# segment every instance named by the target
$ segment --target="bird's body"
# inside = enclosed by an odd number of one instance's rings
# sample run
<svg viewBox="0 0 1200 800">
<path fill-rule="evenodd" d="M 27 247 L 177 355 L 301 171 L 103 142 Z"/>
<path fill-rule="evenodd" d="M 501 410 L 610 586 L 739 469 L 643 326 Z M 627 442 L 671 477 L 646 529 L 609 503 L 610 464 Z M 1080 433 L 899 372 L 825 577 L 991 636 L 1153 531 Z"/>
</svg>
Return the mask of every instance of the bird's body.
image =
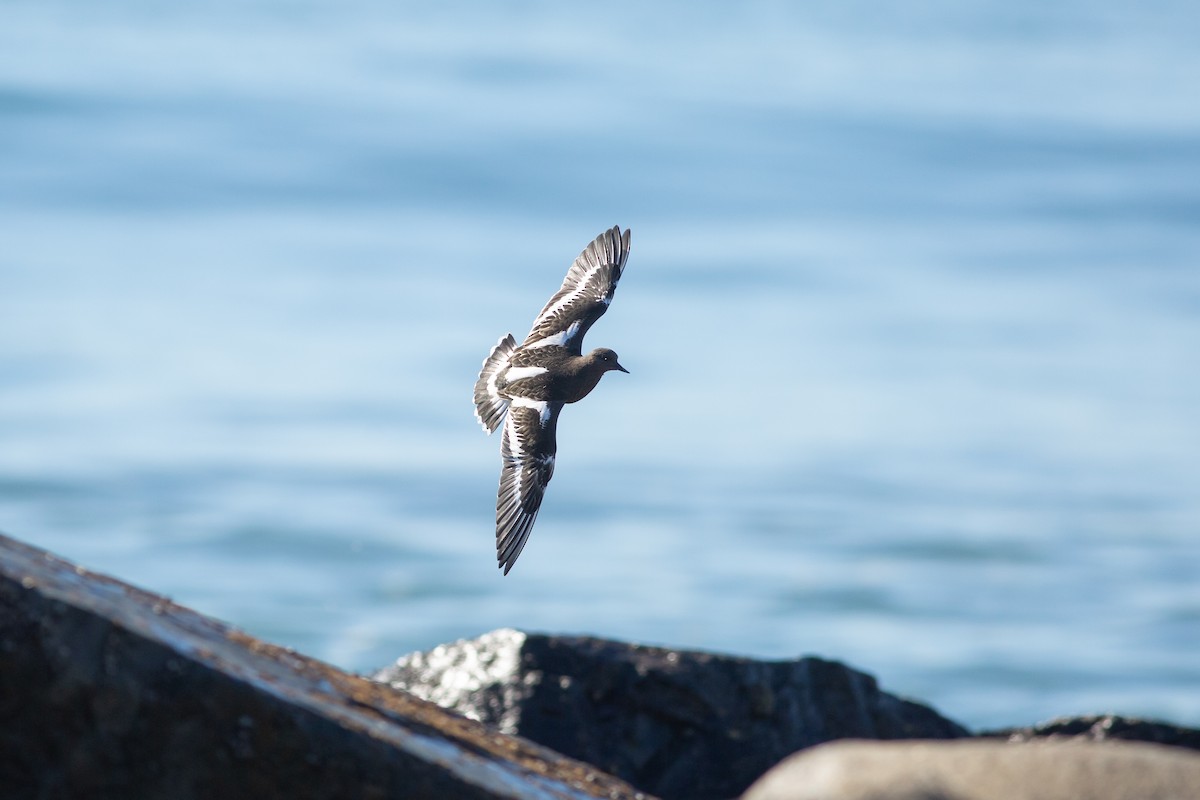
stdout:
<svg viewBox="0 0 1200 800">
<path fill-rule="evenodd" d="M 604 373 L 611 370 L 625 371 L 614 352 L 604 347 L 582 354 L 582 337 L 609 306 L 629 254 L 631 232 L 615 227 L 597 237 L 573 263 L 561 287 L 538 315 L 528 336 L 519 347 L 511 333 L 500 340 L 485 361 L 474 388 L 475 416 L 489 434 L 505 422 L 501 442 L 502 467 L 497 502 L 497 558 L 506 575 L 525 545 L 554 469 L 557 420 L 564 404 L 577 402 L 593 390 Z"/>
</svg>

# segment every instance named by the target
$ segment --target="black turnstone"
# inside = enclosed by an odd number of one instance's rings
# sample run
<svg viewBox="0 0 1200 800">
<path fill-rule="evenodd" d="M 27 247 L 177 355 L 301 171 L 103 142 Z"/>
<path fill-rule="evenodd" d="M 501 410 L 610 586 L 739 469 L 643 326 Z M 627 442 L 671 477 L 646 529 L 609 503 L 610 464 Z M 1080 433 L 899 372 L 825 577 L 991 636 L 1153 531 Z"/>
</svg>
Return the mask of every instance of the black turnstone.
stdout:
<svg viewBox="0 0 1200 800">
<path fill-rule="evenodd" d="M 538 315 L 527 338 L 518 346 L 511 333 L 502 338 L 486 359 L 474 387 L 475 415 L 488 434 L 494 432 L 508 414 L 501 438 L 502 465 L 497 501 L 496 528 L 497 559 L 506 576 L 526 544 L 554 469 L 557 419 L 564 404 L 582 400 L 598 383 L 604 373 L 611 370 L 628 371 L 618 363 L 617 353 L 603 347 L 582 355 L 582 337 L 609 306 L 630 251 L 630 231 L 612 227 L 589 244 L 572 264 L 562 285 Z"/>
</svg>

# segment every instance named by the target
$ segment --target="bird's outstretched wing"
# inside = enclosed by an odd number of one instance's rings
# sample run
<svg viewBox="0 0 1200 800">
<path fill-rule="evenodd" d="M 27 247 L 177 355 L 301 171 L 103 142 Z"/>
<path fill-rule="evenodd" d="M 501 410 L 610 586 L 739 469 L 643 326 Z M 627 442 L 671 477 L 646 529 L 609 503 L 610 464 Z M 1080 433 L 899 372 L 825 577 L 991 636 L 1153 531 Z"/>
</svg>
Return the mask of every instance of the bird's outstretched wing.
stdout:
<svg viewBox="0 0 1200 800">
<path fill-rule="evenodd" d="M 582 251 L 570 268 L 559 291 L 550 299 L 535 320 L 530 332 L 521 347 L 562 346 L 577 356 L 581 354 L 583 336 L 591 326 L 607 309 L 623 271 L 630 251 L 630 231 L 615 226 L 600 235 Z"/>
<path fill-rule="evenodd" d="M 556 449 L 556 425 L 563 403 L 537 401 L 519 397 L 512 399 L 509 413 L 502 432 L 501 447 L 502 466 L 497 500 L 496 537 L 498 563 L 507 575 L 526 543 L 542 502 L 545 489 L 553 474 Z"/>
</svg>

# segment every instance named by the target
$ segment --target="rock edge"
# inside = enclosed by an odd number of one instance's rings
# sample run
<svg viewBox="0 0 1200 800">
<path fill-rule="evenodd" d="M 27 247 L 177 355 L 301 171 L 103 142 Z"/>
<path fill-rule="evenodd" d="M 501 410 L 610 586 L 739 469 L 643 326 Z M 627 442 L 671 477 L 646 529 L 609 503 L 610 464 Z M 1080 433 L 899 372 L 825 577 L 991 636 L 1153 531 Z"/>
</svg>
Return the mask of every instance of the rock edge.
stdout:
<svg viewBox="0 0 1200 800">
<path fill-rule="evenodd" d="M 158 596 L 77 566 L 31 546 L 0 535 L 0 721 L 0 782 L 6 798 L 255 798 L 285 796 L 293 798 L 533 798 L 540 800 L 647 800 L 646 795 L 588 765 L 443 710 L 434 705 L 280 647 L 273 646 Z"/>
</svg>

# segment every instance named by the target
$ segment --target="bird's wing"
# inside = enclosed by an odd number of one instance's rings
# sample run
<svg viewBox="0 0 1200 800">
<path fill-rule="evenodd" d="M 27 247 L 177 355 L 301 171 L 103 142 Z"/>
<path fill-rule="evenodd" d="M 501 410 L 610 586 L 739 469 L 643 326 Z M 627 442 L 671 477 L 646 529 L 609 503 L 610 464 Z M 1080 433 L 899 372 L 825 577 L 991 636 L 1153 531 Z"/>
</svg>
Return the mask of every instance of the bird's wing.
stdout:
<svg viewBox="0 0 1200 800">
<path fill-rule="evenodd" d="M 630 249 L 630 231 L 614 227 L 600 235 L 584 249 L 571 266 L 560 289 L 548 302 L 537 317 L 521 347 L 562 346 L 577 355 L 581 354 L 583 336 L 591 326 L 605 311 L 610 303 L 626 263 Z"/>
<path fill-rule="evenodd" d="M 526 543 L 543 499 L 545 488 L 553 474 L 556 449 L 556 425 L 563 403 L 532 400 L 518 397 L 513 399 L 502 433 L 501 446 L 502 467 L 497 499 L 496 538 L 498 563 L 507 575 Z"/>
</svg>

